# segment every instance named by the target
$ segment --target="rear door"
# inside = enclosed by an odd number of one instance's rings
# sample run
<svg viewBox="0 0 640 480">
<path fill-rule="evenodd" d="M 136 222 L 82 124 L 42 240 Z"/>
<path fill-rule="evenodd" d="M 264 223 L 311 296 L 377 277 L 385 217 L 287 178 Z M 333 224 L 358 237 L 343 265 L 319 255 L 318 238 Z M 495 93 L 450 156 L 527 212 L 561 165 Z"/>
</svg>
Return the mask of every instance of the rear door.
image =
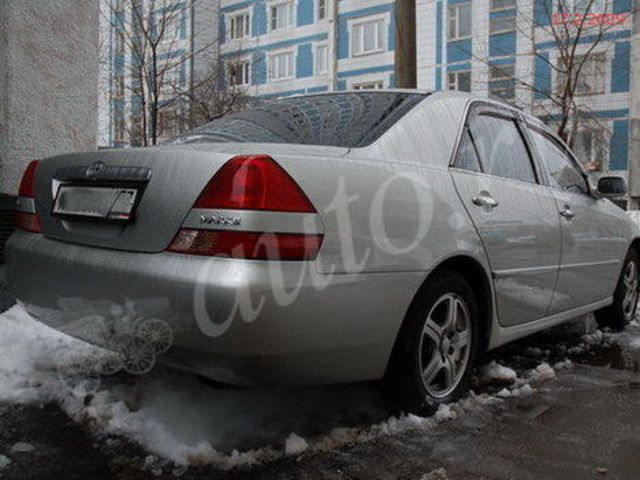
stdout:
<svg viewBox="0 0 640 480">
<path fill-rule="evenodd" d="M 560 232 L 559 217 L 554 198 L 547 188 L 539 183 L 539 173 L 535 167 L 523 136 L 523 128 L 513 111 L 479 104 L 471 110 L 451 173 L 460 196 L 477 229 L 489 258 L 496 292 L 498 312 L 501 324 L 508 326 L 534 321 L 545 316 L 552 299 L 560 263 Z"/>
<path fill-rule="evenodd" d="M 550 134 L 534 128 L 529 128 L 534 147 L 545 170 L 550 190 L 555 198 L 561 217 L 562 247 L 561 266 L 555 294 L 550 313 L 557 313 L 600 301 L 610 296 L 621 267 L 620 260 L 624 257 L 626 245 L 624 226 L 608 200 L 595 198 L 590 195 L 587 180 L 569 151 Z"/>
</svg>

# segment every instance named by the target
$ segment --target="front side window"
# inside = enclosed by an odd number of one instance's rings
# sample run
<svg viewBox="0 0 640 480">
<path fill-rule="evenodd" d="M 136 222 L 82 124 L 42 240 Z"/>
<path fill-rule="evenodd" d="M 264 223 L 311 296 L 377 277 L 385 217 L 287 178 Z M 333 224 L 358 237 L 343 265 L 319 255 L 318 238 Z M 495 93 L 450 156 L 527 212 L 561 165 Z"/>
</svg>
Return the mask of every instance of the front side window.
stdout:
<svg viewBox="0 0 640 480">
<path fill-rule="evenodd" d="M 270 80 L 279 80 L 288 79 L 293 76 L 293 52 L 281 52 L 283 53 L 274 54 L 269 57 L 269 76 Z"/>
<path fill-rule="evenodd" d="M 464 71 L 448 72 L 448 89 L 467 92 L 471 92 L 471 71 Z"/>
<path fill-rule="evenodd" d="M 248 13 L 244 13 L 235 15 L 230 18 L 229 26 L 230 36 L 231 39 L 237 39 L 247 37 L 250 35 L 250 21 Z"/>
<path fill-rule="evenodd" d="M 566 151 L 557 142 L 547 135 L 536 130 L 530 129 L 534 143 L 539 154 L 540 160 L 545 167 L 549 177 L 550 186 L 575 193 L 588 193 L 588 187 L 585 179 Z"/>
<path fill-rule="evenodd" d="M 469 128 L 474 143 L 478 152 L 483 172 L 500 177 L 535 183 L 536 179 L 531 160 L 518 126 L 513 119 L 487 114 L 480 114 L 473 119 Z"/>
<path fill-rule="evenodd" d="M 590 166 L 591 171 L 601 169 L 602 165 L 606 159 L 607 155 L 607 150 L 605 146 L 608 145 L 607 137 L 603 128 L 584 127 L 577 130 L 573 145 L 573 150 L 577 157 L 582 161 L 584 166 Z"/>
<path fill-rule="evenodd" d="M 471 3 L 464 3 L 460 4 L 456 4 L 448 6 L 448 40 L 457 40 L 470 37 L 471 35 Z"/>
<path fill-rule="evenodd" d="M 384 48 L 384 20 L 378 20 L 358 23 L 353 26 L 353 55 L 360 55 L 382 51 Z"/>
<path fill-rule="evenodd" d="M 292 1 L 287 1 L 274 4 L 271 5 L 270 10 L 270 24 L 271 30 L 276 30 L 292 26 L 294 14 Z"/>
</svg>

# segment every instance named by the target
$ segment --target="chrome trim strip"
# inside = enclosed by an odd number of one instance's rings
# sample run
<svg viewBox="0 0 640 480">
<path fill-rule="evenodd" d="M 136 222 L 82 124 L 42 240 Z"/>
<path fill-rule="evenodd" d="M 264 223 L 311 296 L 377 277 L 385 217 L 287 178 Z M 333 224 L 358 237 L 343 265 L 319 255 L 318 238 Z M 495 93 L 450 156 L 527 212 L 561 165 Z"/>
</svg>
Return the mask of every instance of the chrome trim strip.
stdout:
<svg viewBox="0 0 640 480">
<path fill-rule="evenodd" d="M 551 266 L 530 267 L 511 269 L 497 270 L 492 273 L 495 278 L 507 277 L 505 276 L 521 275 L 543 273 L 549 272 L 558 271 L 560 267 L 559 265 L 553 265 Z"/>
<path fill-rule="evenodd" d="M 210 209 L 191 209 L 182 225 L 183 228 L 239 231 L 285 233 L 318 234 L 324 233 L 324 227 L 318 214 L 246 210 Z"/>
<path fill-rule="evenodd" d="M 500 278 L 509 276 L 533 274 L 543 273 L 577 268 L 592 267 L 597 267 L 609 265 L 619 264 L 621 260 L 615 259 L 592 262 L 586 262 L 569 264 L 557 266 L 550 266 L 530 267 L 511 269 L 497 270 L 493 272 L 494 278 Z"/>
<path fill-rule="evenodd" d="M 585 262 L 577 263 L 562 265 L 562 269 L 580 268 L 589 267 L 593 267 L 609 265 L 619 264 L 621 260 L 617 259 L 611 259 L 611 260 L 592 262 Z"/>
<path fill-rule="evenodd" d="M 489 347 L 491 349 L 527 336 L 546 329 L 572 319 L 610 305 L 613 301 L 613 297 L 608 297 L 602 300 L 570 310 L 556 314 L 520 325 L 505 327 L 501 326 L 496 322 L 492 332 Z"/>
<path fill-rule="evenodd" d="M 36 212 L 34 199 L 29 197 L 17 197 L 16 202 L 16 210 L 20 212 L 35 214 Z"/>
</svg>

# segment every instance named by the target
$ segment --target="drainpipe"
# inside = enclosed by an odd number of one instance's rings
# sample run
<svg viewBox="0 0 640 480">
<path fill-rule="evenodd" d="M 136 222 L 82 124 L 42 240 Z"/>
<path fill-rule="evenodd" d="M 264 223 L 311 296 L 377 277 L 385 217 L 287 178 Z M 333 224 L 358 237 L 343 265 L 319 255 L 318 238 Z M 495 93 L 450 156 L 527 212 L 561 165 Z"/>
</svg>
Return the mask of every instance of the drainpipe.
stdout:
<svg viewBox="0 0 640 480">
<path fill-rule="evenodd" d="M 329 60 L 327 85 L 328 91 L 333 91 L 337 90 L 337 73 L 338 69 L 337 48 L 339 39 L 338 24 L 338 4 L 339 0 L 328 0 L 328 56 Z"/>
<path fill-rule="evenodd" d="M 396 0 L 394 9 L 396 29 L 395 36 L 396 40 L 395 53 L 395 86 L 399 88 L 416 88 L 417 84 L 416 65 L 416 0 Z"/>
</svg>

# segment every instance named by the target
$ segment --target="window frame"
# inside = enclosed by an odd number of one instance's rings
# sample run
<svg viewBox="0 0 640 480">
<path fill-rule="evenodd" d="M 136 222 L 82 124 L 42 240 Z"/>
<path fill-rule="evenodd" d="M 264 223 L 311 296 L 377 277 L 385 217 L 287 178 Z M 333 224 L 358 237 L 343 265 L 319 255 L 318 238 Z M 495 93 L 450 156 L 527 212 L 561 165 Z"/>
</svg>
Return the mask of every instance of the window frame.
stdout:
<svg viewBox="0 0 640 480">
<path fill-rule="evenodd" d="M 477 100 L 471 102 L 468 106 L 464 116 L 464 121 L 459 131 L 455 146 L 449 162 L 449 168 L 458 171 L 476 175 L 483 175 L 505 181 L 512 181 L 522 183 L 529 185 L 547 186 L 547 182 L 546 171 L 541 168 L 538 161 L 538 157 L 529 135 L 528 126 L 520 112 L 507 106 L 499 105 L 481 100 Z M 496 175 L 486 172 L 476 142 L 470 130 L 470 125 L 473 120 L 480 115 L 490 115 L 508 120 L 513 120 L 524 144 L 534 175 L 534 182 Z M 480 171 L 473 171 L 457 167 L 455 164 L 459 155 L 462 144 L 462 140 L 466 132 L 468 134 L 479 162 Z"/>
<path fill-rule="evenodd" d="M 512 6 L 499 7 L 494 7 L 494 0 L 490 0 L 490 12 L 500 12 L 515 9 L 517 9 L 517 1 L 514 0 L 514 5 Z"/>
<path fill-rule="evenodd" d="M 387 29 L 387 22 L 384 16 L 379 15 L 377 16 L 362 17 L 350 23 L 351 49 L 351 57 L 359 57 L 377 54 L 385 52 L 387 47 L 387 41 L 386 37 Z M 382 25 L 377 27 L 376 26 L 375 38 L 376 40 L 376 48 L 372 50 L 364 50 L 365 40 L 365 26 L 366 24 Z M 356 50 L 357 41 L 356 40 L 356 29 L 358 29 L 362 27 L 361 51 Z M 379 46 L 377 42 L 380 41 Z"/>
<path fill-rule="evenodd" d="M 511 16 L 502 16 L 491 18 L 489 20 L 489 35 L 498 35 L 508 33 L 517 32 L 517 15 L 515 14 Z M 492 31 L 492 25 L 494 18 L 503 19 L 508 18 L 513 19 L 513 28 L 504 28 Z M 512 9 L 504 9 L 498 11 L 508 11 Z"/>
<path fill-rule="evenodd" d="M 473 22 L 472 1 L 464 2 L 448 5 L 447 10 L 447 30 L 446 35 L 447 41 L 458 41 L 472 38 L 473 32 Z M 459 10 L 466 6 L 470 9 L 470 31 L 468 35 L 460 35 L 460 19 Z M 452 35 L 451 26 L 451 21 L 452 17 L 455 18 L 455 35 Z M 455 11 L 455 15 L 451 14 Z"/>
<path fill-rule="evenodd" d="M 268 29 L 269 33 L 274 32 L 279 32 L 284 31 L 295 26 L 296 10 L 295 2 L 292 0 L 275 0 L 267 3 L 268 9 Z M 281 5 L 286 5 L 288 6 L 287 10 L 288 20 L 287 24 L 285 26 L 273 28 L 273 9 Z"/>
<path fill-rule="evenodd" d="M 326 42 L 323 42 L 315 44 L 314 49 L 314 56 L 313 60 L 314 64 L 314 76 L 327 75 L 329 68 L 329 47 Z M 320 71 L 318 68 L 319 50 L 324 49 L 324 70 Z"/>
<path fill-rule="evenodd" d="M 357 91 L 370 90 L 380 90 L 385 88 L 383 79 L 379 79 L 375 80 L 369 80 L 357 82 L 351 85 L 351 90 Z"/>
<path fill-rule="evenodd" d="M 286 49 L 276 50 L 268 53 L 267 58 L 267 79 L 269 83 L 285 81 L 289 81 L 295 78 L 295 51 L 291 47 Z M 284 55 L 290 55 L 289 68 L 289 75 L 285 77 L 273 77 L 273 71 L 271 65 L 272 58 Z"/>
<path fill-rule="evenodd" d="M 447 91 L 461 91 L 469 93 L 472 91 L 472 80 L 473 76 L 472 69 L 464 69 L 460 70 L 455 70 L 447 72 Z M 459 74 L 469 73 L 469 90 L 459 90 Z M 450 76 L 453 75 L 455 79 L 454 84 L 454 88 L 449 88 L 451 87 Z"/>
<path fill-rule="evenodd" d="M 328 16 L 327 14 L 328 6 L 328 1 L 326 0 L 316 0 L 315 5 L 315 16 L 316 22 L 326 21 Z M 323 13 L 323 15 L 321 18 L 320 13 L 322 9 Z M 322 4 L 322 8 L 321 10 L 321 6 Z"/>
<path fill-rule="evenodd" d="M 235 62 L 227 62 L 225 66 L 227 87 L 245 87 L 251 85 L 251 76 L 252 72 L 251 63 L 248 58 L 240 58 L 235 60 L 234 58 Z M 241 83 L 231 83 L 231 75 L 230 68 L 233 66 L 241 66 L 243 79 L 245 81 Z"/>
<path fill-rule="evenodd" d="M 227 36 L 229 41 L 235 41 L 245 39 L 251 37 L 251 13 L 249 9 L 243 9 L 228 14 L 227 27 L 228 34 Z M 239 17 L 244 17 L 244 21 L 246 20 L 242 36 L 233 36 L 234 29 L 232 28 L 234 21 Z"/>
</svg>

